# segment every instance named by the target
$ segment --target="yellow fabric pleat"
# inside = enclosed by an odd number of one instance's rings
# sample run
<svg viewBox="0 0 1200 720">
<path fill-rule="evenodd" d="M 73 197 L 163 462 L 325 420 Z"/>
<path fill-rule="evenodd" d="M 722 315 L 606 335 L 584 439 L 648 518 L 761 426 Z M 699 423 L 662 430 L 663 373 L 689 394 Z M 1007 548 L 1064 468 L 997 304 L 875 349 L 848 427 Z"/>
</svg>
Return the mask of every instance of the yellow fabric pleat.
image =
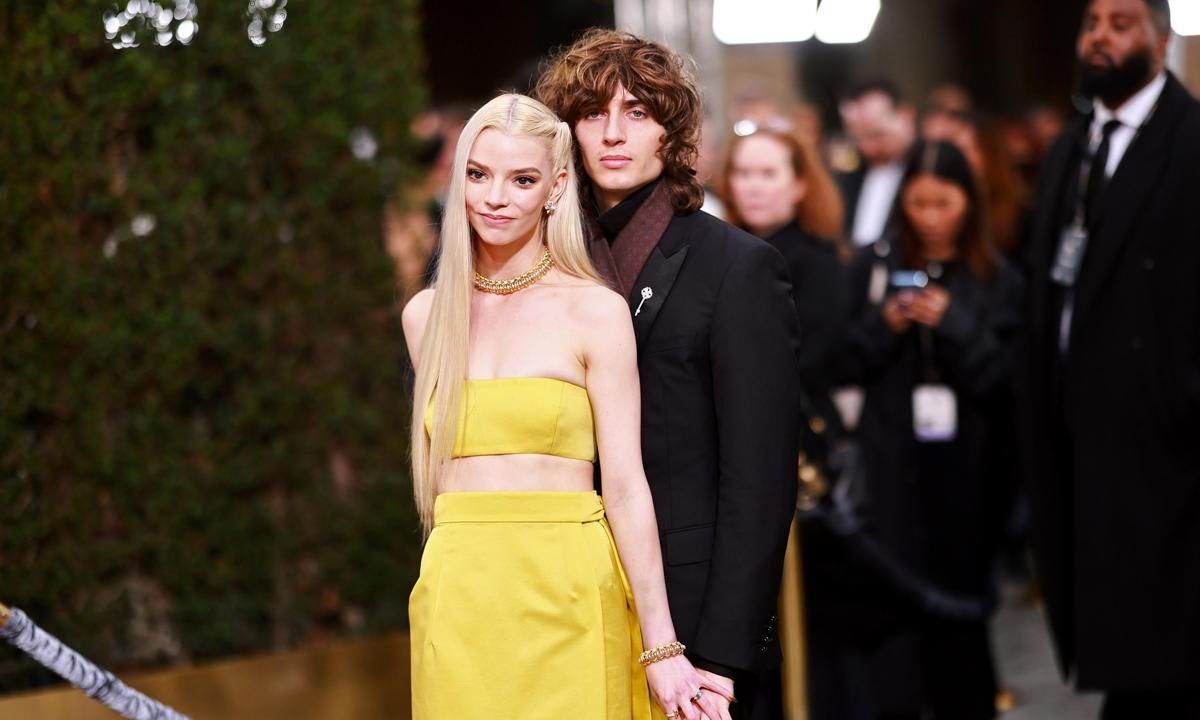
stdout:
<svg viewBox="0 0 1200 720">
<path fill-rule="evenodd" d="M 644 670 L 635 660 L 643 649 L 631 590 L 620 564 L 599 496 L 594 493 L 560 492 L 442 493 L 435 502 L 435 525 L 422 558 L 420 576 L 409 599 L 414 720 L 478 718 L 617 720 L 651 720 L 651 708 Z"/>
</svg>

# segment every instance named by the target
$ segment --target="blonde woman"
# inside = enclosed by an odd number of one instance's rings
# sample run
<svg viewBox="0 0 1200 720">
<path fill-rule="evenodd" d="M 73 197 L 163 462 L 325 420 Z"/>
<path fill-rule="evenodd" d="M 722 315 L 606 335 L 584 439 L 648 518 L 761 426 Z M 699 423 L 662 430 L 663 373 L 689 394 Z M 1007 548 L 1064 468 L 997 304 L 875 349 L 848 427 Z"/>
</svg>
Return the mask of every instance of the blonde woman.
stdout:
<svg viewBox="0 0 1200 720">
<path fill-rule="evenodd" d="M 650 718 L 650 696 L 669 718 L 720 718 L 703 678 L 681 653 L 668 609 L 654 509 L 641 461 L 638 381 L 633 330 L 625 300 L 603 286 L 590 262 L 583 239 L 570 129 L 542 104 L 521 95 L 501 95 L 473 115 L 459 139 L 442 234 L 442 255 L 434 287 L 417 295 L 403 311 L 404 328 L 416 369 L 412 443 L 415 499 L 428 536 L 419 579 L 410 598 L 414 718 Z M 593 491 L 593 465 L 598 453 L 604 468 L 603 499 Z"/>
</svg>

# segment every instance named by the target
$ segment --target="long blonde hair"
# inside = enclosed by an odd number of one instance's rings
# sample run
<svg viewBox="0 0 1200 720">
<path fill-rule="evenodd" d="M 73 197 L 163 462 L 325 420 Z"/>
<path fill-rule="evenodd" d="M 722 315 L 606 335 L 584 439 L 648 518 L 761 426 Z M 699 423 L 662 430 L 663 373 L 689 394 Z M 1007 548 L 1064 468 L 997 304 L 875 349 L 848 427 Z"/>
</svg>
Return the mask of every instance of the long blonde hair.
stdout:
<svg viewBox="0 0 1200 720">
<path fill-rule="evenodd" d="M 570 127 L 542 103 L 520 94 L 503 94 L 484 105 L 467 121 L 458 141 L 441 230 L 441 253 L 434 284 L 435 292 L 416 363 L 411 439 L 414 498 L 426 536 L 432 530 L 438 475 L 450 459 L 456 441 L 459 410 L 464 398 L 464 386 L 467 378 L 470 305 L 475 270 L 474 235 L 467 215 L 465 192 L 468 155 L 481 131 L 494 127 L 512 135 L 543 139 L 550 150 L 554 178 L 564 169 L 567 173 L 565 187 L 554 211 L 541 224 L 540 232 L 559 270 L 570 276 L 600 281 L 589 257 L 583 232 Z M 427 433 L 424 420 L 427 407 L 436 394 L 431 430 Z"/>
</svg>

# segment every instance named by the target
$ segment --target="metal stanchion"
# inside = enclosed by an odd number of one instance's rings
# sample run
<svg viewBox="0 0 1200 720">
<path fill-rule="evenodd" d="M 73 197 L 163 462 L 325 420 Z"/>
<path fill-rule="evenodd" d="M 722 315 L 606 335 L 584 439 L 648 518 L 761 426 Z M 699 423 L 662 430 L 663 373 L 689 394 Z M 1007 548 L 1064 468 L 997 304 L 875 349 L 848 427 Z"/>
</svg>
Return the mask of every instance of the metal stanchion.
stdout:
<svg viewBox="0 0 1200 720">
<path fill-rule="evenodd" d="M 127 686 L 112 674 L 96 665 L 39 627 L 18 608 L 9 608 L 0 603 L 0 637 L 93 698 L 130 720 L 188 720 L 185 716 Z"/>
<path fill-rule="evenodd" d="M 798 522 L 794 518 L 790 531 L 785 558 L 779 605 L 779 634 L 783 655 L 782 675 L 785 717 L 789 720 L 808 720 L 806 631 L 805 622 L 802 564 Z"/>
</svg>

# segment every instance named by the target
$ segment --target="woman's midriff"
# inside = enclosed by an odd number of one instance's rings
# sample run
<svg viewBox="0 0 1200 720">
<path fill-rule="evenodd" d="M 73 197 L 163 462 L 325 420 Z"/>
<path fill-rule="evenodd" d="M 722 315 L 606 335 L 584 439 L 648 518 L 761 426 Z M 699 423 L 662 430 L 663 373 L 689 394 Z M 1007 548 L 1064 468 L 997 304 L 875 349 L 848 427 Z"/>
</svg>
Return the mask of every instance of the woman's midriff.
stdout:
<svg viewBox="0 0 1200 720">
<path fill-rule="evenodd" d="M 438 492 L 494 492 L 517 491 L 567 492 L 589 492 L 594 489 L 593 464 L 585 461 L 540 454 L 519 454 L 466 457 L 451 460 L 439 485 Z"/>
</svg>

